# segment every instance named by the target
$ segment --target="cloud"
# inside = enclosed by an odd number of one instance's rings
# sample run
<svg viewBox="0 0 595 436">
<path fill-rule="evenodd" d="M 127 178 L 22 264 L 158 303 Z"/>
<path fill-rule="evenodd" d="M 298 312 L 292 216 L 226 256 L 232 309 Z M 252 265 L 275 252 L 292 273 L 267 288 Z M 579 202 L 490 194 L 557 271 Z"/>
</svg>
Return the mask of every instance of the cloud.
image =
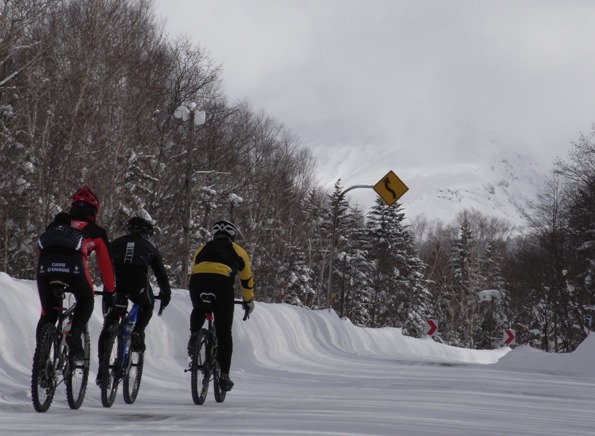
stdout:
<svg viewBox="0 0 595 436">
<path fill-rule="evenodd" d="M 157 12 L 167 18 L 171 32 L 185 33 L 210 51 L 215 61 L 223 63 L 226 92 L 231 101 L 246 99 L 281 122 L 311 148 L 325 169 L 317 172 L 328 183 L 346 175 L 338 170 L 361 165 L 362 150 L 366 150 L 377 167 L 369 169 L 380 177 L 386 172 L 383 163 L 394 162 L 393 171 L 475 161 L 491 146 L 505 146 L 531 155 L 542 168 L 549 168 L 556 157 L 565 157 L 572 141 L 590 129 L 595 111 L 595 47 L 592 43 L 595 38 L 595 3 L 577 0 L 561 2 L 536 0 L 487 2 L 470 1 L 316 0 L 157 0 Z M 333 172 L 323 163 L 328 159 L 336 160 Z"/>
</svg>

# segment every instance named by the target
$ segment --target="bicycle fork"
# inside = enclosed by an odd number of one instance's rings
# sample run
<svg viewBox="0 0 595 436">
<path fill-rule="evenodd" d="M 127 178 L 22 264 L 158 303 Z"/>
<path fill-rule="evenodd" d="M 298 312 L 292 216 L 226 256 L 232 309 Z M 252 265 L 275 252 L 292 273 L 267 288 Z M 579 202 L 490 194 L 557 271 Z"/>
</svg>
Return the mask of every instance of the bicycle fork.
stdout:
<svg viewBox="0 0 595 436">
<path fill-rule="evenodd" d="M 126 375 L 130 368 L 132 360 L 130 351 L 131 347 L 131 334 L 135 326 L 138 314 L 138 306 L 133 306 L 133 307 L 130 313 L 125 319 L 121 327 L 120 339 L 118 358 L 118 378 L 122 378 Z"/>
</svg>

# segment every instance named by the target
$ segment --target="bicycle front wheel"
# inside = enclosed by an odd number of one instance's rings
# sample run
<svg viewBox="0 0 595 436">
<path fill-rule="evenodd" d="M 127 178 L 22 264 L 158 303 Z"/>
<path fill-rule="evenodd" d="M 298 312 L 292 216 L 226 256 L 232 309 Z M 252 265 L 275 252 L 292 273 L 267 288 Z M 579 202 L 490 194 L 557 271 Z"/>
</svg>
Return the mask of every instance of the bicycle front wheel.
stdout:
<svg viewBox="0 0 595 436">
<path fill-rule="evenodd" d="M 123 380 L 123 393 L 124 399 L 127 404 L 133 404 L 137 397 L 140 387 L 143 370 L 144 360 L 144 352 L 131 351 L 129 354 L 128 368 Z"/>
<path fill-rule="evenodd" d="M 191 369 L 191 385 L 192 397 L 195 404 L 199 405 L 203 404 L 207 396 L 211 373 L 210 367 L 209 336 L 210 334 L 207 330 L 203 329 L 198 334 L 196 346 L 192 356 Z"/>
<path fill-rule="evenodd" d="M 86 391 L 89 374 L 90 348 L 90 340 L 88 331 L 85 327 L 83 334 L 84 359 L 81 363 L 70 359 L 70 367 L 66 377 L 66 391 L 68 404 L 71 409 L 77 409 L 81 407 Z"/>
<path fill-rule="evenodd" d="M 100 368 L 101 372 L 100 377 L 101 400 L 104 407 L 111 407 L 114 403 L 120 378 L 119 351 L 119 337 L 120 325 L 116 329 L 111 330 L 105 343 L 104 351 L 101 357 L 101 363 Z"/>
<path fill-rule="evenodd" d="M 59 361 L 59 347 L 56 328 L 53 324 L 46 324 L 41 330 L 39 339 L 34 353 L 32 373 L 31 388 L 33 406 L 37 412 L 46 412 L 51 405 L 55 392 L 57 384 L 57 376 L 55 364 Z"/>
</svg>

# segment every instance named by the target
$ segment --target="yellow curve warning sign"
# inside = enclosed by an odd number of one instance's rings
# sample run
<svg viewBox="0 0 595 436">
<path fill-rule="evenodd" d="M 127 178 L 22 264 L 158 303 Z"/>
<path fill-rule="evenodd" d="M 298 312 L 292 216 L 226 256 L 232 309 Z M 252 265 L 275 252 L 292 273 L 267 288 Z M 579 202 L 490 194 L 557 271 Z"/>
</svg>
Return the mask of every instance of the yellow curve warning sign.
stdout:
<svg viewBox="0 0 595 436">
<path fill-rule="evenodd" d="M 384 201 L 390 206 L 395 202 L 409 189 L 398 177 L 393 171 L 389 171 L 373 188 Z"/>
</svg>

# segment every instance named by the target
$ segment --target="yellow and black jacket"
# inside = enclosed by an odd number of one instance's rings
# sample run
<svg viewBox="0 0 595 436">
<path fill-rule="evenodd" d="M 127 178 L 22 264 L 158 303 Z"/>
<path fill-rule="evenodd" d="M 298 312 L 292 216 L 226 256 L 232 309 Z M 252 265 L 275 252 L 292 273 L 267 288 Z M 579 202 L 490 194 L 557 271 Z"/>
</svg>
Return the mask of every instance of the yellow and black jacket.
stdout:
<svg viewBox="0 0 595 436">
<path fill-rule="evenodd" d="M 254 280 L 252 274 L 249 257 L 246 251 L 239 245 L 227 238 L 222 237 L 218 237 L 199 247 L 195 253 L 193 258 L 191 274 L 211 273 L 223 275 L 234 279 L 239 274 L 242 293 L 242 299 L 247 302 L 251 301 L 254 297 Z"/>
</svg>

